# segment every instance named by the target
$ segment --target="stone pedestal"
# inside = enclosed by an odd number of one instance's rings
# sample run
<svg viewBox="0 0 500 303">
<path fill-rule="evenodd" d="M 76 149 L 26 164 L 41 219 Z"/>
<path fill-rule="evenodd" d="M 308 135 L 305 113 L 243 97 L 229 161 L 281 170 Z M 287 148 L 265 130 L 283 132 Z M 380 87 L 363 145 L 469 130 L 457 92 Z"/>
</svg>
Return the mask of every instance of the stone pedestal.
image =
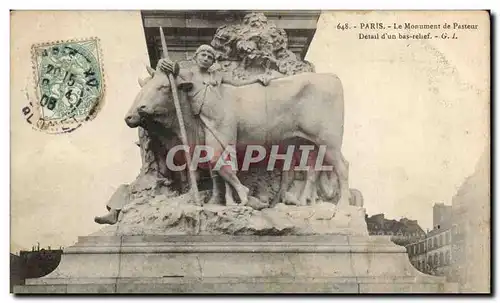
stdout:
<svg viewBox="0 0 500 303">
<path fill-rule="evenodd" d="M 417 293 L 456 292 L 456 286 L 445 282 L 444 278 L 425 275 L 412 267 L 404 248 L 393 244 L 386 236 L 354 236 L 332 235 L 310 236 L 146 236 L 98 236 L 80 237 L 77 244 L 65 250 L 59 267 L 52 273 L 42 278 L 26 280 L 26 285 L 14 288 L 14 293 Z"/>
</svg>

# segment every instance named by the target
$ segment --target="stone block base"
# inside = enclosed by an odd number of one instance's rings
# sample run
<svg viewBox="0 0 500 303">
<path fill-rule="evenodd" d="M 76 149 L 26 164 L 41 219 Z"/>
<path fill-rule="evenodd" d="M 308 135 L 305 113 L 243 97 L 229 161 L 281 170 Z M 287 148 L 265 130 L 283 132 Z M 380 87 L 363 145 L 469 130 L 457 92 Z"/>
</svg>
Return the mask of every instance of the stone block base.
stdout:
<svg viewBox="0 0 500 303">
<path fill-rule="evenodd" d="M 419 293 L 456 292 L 456 285 L 448 283 L 441 277 L 429 276 L 418 271 L 410 264 L 405 249 L 390 242 L 389 237 L 377 236 L 373 237 L 327 236 L 143 236 L 81 237 L 76 245 L 65 249 L 59 268 L 45 277 L 27 280 L 26 285 L 13 288 L 15 293 L 224 293 Z"/>
</svg>

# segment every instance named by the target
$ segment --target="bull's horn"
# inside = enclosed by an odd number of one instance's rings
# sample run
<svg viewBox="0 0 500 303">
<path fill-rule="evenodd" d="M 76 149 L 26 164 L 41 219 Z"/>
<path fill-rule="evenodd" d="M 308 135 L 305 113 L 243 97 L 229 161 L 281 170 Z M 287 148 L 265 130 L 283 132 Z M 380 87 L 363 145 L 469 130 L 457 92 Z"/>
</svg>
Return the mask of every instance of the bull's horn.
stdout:
<svg viewBox="0 0 500 303">
<path fill-rule="evenodd" d="M 144 79 L 138 78 L 138 82 L 141 87 L 143 87 L 146 83 L 146 81 Z"/>
<path fill-rule="evenodd" d="M 152 76 L 153 76 L 155 72 L 155 70 L 149 66 L 146 66 L 147 70 L 151 77 Z"/>
</svg>

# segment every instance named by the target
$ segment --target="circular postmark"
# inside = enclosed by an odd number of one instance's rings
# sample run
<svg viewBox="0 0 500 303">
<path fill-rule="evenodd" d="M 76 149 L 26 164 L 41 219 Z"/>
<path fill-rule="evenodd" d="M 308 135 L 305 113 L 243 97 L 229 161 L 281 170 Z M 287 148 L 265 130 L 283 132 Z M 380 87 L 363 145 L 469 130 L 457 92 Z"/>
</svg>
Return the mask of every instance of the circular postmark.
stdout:
<svg viewBox="0 0 500 303">
<path fill-rule="evenodd" d="M 33 118 L 33 126 L 40 130 L 51 133 L 63 133 L 70 132 L 81 126 L 84 122 L 92 120 L 101 108 L 105 89 L 103 71 L 99 42 L 97 38 L 63 41 L 34 45 L 32 49 L 36 100 L 33 105 L 33 112 L 38 116 Z"/>
</svg>

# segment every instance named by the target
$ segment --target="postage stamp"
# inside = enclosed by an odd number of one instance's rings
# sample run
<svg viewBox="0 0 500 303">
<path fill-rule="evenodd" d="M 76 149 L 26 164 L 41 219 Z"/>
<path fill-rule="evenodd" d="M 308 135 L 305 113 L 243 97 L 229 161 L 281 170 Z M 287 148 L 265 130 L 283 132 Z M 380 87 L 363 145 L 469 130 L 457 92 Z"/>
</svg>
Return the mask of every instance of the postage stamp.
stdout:
<svg viewBox="0 0 500 303">
<path fill-rule="evenodd" d="M 32 45 L 32 57 L 36 100 L 33 105 L 34 115 L 33 124 L 35 128 L 50 133 L 65 133 L 70 132 L 81 126 L 84 122 L 93 120 L 102 106 L 105 88 L 102 59 L 99 44 L 99 38 L 91 38 L 76 40 L 58 41 L 47 43 Z"/>
</svg>

